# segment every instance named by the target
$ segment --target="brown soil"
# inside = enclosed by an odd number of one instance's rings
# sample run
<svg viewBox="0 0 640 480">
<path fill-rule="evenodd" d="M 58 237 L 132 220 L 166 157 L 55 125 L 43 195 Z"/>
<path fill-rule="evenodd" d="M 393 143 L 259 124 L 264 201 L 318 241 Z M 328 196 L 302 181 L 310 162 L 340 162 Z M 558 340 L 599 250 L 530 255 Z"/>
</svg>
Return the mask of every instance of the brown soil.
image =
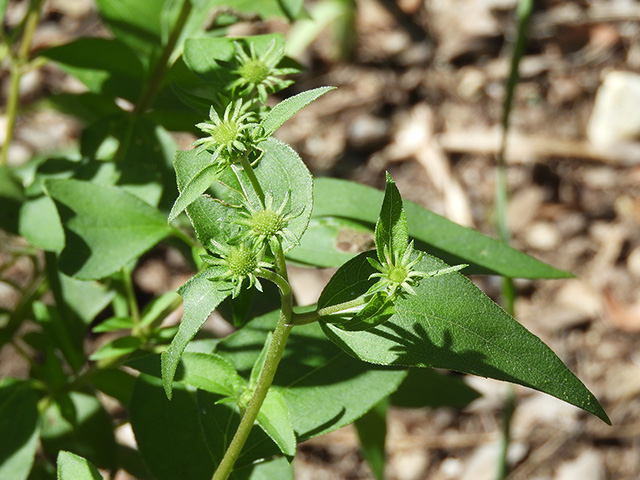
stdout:
<svg viewBox="0 0 640 480">
<path fill-rule="evenodd" d="M 508 215 L 514 246 L 545 262 L 576 274 L 574 279 L 550 281 L 517 281 L 516 316 L 526 327 L 542 338 L 599 398 L 613 422 L 611 427 L 553 398 L 522 388 L 515 389 L 519 405 L 514 416 L 511 447 L 512 479 L 640 479 L 640 303 L 640 155 L 598 151 L 589 142 L 586 132 L 596 93 L 606 72 L 617 70 L 637 72 L 640 67 L 640 2 L 603 0 L 569 2 L 541 1 L 534 14 L 512 115 L 511 142 L 507 151 L 510 205 Z M 282 128 L 278 135 L 297 149 L 315 175 L 348 178 L 382 188 L 386 169 L 393 175 L 403 196 L 458 222 L 494 236 L 493 213 L 499 128 L 514 27 L 514 0 L 401 0 L 397 2 L 410 24 L 397 21 L 377 0 L 358 0 L 355 49 L 343 52 L 349 60 L 337 60 L 335 42 L 326 31 L 300 58 L 311 68 L 299 78 L 298 89 L 332 84 L 340 88 L 309 106 Z M 391 410 L 388 441 L 388 478 L 395 480 L 492 479 L 501 428 L 501 409 L 507 386 L 476 377 L 468 381 L 485 395 L 465 410 Z M 297 480 L 373 478 L 361 457 L 353 428 L 347 428 L 300 445 L 296 463 Z M 28 111 L 20 119 L 11 161 L 18 163 L 41 151 L 55 151 L 76 140 L 79 125 L 49 112 Z M 35 43 L 37 48 L 95 32 L 98 20 L 90 1 L 50 1 Z M 26 81 L 23 100 L 28 103 L 61 88 L 77 88 L 75 83 L 48 64 Z M 163 278 L 163 286 L 145 286 L 145 273 L 139 274 L 139 288 L 164 290 L 177 280 L 160 276 L 157 271 L 173 272 L 155 256 L 145 264 L 152 278 Z M 321 272 L 316 279 L 296 269 L 293 276 L 315 291 L 328 275 Z M 278 22 L 240 27 L 246 31 L 287 30 L 287 25 Z M 489 277 L 478 282 L 493 298 L 499 297 L 499 281 Z M 25 1 L 15 2 L 13 9 L 23 8 Z M 4 369 L 3 375 L 21 370 Z"/>
</svg>

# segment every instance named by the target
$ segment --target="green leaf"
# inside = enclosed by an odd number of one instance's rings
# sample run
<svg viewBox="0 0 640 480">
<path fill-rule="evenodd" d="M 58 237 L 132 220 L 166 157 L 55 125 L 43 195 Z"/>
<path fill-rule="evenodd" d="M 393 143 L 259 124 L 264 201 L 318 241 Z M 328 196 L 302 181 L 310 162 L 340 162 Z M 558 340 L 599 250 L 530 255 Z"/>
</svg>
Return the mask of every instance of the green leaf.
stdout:
<svg viewBox="0 0 640 480">
<path fill-rule="evenodd" d="M 235 0 L 233 3 L 234 10 L 247 13 L 254 13 L 265 19 L 276 17 L 279 18 L 288 18 L 287 14 L 282 8 L 280 0 L 262 0 L 258 2 L 254 0 Z M 215 7 L 229 7 L 229 0 L 197 0 L 197 3 L 201 4 L 205 10 Z M 293 4 L 293 0 L 288 0 L 288 3 Z"/>
<path fill-rule="evenodd" d="M 193 397 L 183 387 L 176 385 L 171 402 L 164 394 L 160 380 L 141 374 L 136 380 L 129 408 L 131 424 L 134 432 L 140 453 L 153 476 L 160 480 L 174 480 L 180 478 L 199 480 L 209 480 L 214 470 L 214 464 L 205 442 L 199 420 L 197 407 Z"/>
<path fill-rule="evenodd" d="M 95 397 L 86 393 L 70 392 L 56 395 L 53 401 L 40 416 L 41 428 L 41 440 L 46 454 L 55 457 L 60 450 L 72 451 L 86 458 L 100 468 L 114 468 L 116 464 L 116 443 L 114 438 L 112 421 L 110 416 Z"/>
<path fill-rule="evenodd" d="M 213 155 L 208 152 L 204 151 L 199 155 L 196 154 L 200 159 L 205 158 L 207 163 L 203 167 L 201 162 L 197 162 L 202 168 L 197 172 L 190 176 L 188 182 L 183 184 L 179 182 L 180 193 L 170 212 L 168 220 L 170 222 L 199 197 L 215 182 L 220 175 L 221 169 L 219 162 L 217 162 L 217 155 Z M 180 152 L 176 161 L 184 162 L 184 158 L 192 155 L 180 155 Z M 183 167 L 178 166 L 176 170 Z"/>
<path fill-rule="evenodd" d="M 90 92 L 111 97 L 121 97 L 135 103 L 140 95 L 144 77 L 143 67 L 135 53 L 128 46 L 116 39 L 109 39 L 94 37 L 84 37 L 64 45 L 53 47 L 40 52 L 39 54 L 57 62 L 64 71 L 74 76 L 87 86 Z"/>
<path fill-rule="evenodd" d="M 333 431 L 354 421 L 395 390 L 406 375 L 406 371 L 373 366 L 352 358 L 328 341 L 317 323 L 295 327 L 288 340 L 285 351 L 274 380 L 274 387 L 284 399 L 289 409 L 290 420 L 299 442 Z M 268 333 L 275 328 L 278 317 L 277 311 L 253 320 L 239 331 L 226 338 L 217 345 L 216 352 L 228 359 L 242 376 L 248 376 L 260 353 Z"/>
<path fill-rule="evenodd" d="M 257 422 L 263 430 L 278 446 L 285 455 L 292 456 L 296 454 L 296 438 L 290 420 L 288 407 L 283 398 L 277 390 L 270 389 L 258 414 Z"/>
<path fill-rule="evenodd" d="M 142 340 L 138 337 L 127 336 L 125 337 L 118 338 L 104 345 L 90 355 L 89 360 L 96 361 L 111 358 L 117 358 L 125 356 L 137 350 L 142 344 Z"/>
<path fill-rule="evenodd" d="M 92 332 L 97 333 L 111 332 L 119 330 L 132 329 L 135 325 L 133 319 L 129 317 L 111 317 L 95 326 L 92 330 Z"/>
<path fill-rule="evenodd" d="M 220 88 L 224 87 L 236 77 L 230 71 L 229 66 L 235 63 L 235 52 L 234 42 L 238 42 L 248 51 L 250 43 L 258 56 L 266 50 L 272 41 L 275 41 L 275 51 L 284 50 L 284 36 L 278 32 L 269 34 L 230 38 L 224 37 L 198 38 L 190 38 L 185 41 L 183 57 L 186 64 L 191 71 L 203 79 Z M 233 8 L 239 9 L 237 0 Z"/>
<path fill-rule="evenodd" d="M 158 206 L 163 210 L 169 210 L 175 199 L 175 176 L 172 168 L 172 164 L 177 146 L 170 133 L 144 116 L 133 117 L 125 111 L 118 114 L 105 117 L 90 125 L 82 132 L 80 146 L 82 155 L 91 159 L 98 159 L 103 161 L 80 162 L 74 178 L 86 180 L 105 185 L 117 184 L 125 190 L 153 206 Z M 117 152 L 119 161 L 113 161 Z"/>
<path fill-rule="evenodd" d="M 581 408 L 608 422 L 608 417 L 595 397 L 546 345 L 482 293 L 474 284 L 461 274 L 454 272 L 449 274 L 421 279 L 415 287 L 416 294 L 397 301 L 394 314 L 389 321 L 367 331 L 345 332 L 329 324 L 322 325 L 325 334 L 349 354 L 373 364 L 444 368 L 516 383 L 542 391 Z M 321 294 L 318 304 L 320 308 L 350 300 L 364 294 L 373 282 L 367 278 L 374 271 L 366 259 L 373 254 L 369 252 L 360 255 L 339 269 Z M 448 267 L 438 259 L 425 255 L 415 268 L 427 272 Z"/>
<path fill-rule="evenodd" d="M 380 262 L 385 262 L 384 254 L 387 252 L 392 255 L 401 256 L 405 251 L 407 247 L 409 239 L 407 222 L 403 207 L 402 199 L 393 179 L 387 171 L 386 176 L 386 187 L 381 209 L 375 229 L 375 241 L 377 253 Z"/>
<path fill-rule="evenodd" d="M 270 136 L 283 124 L 300 110 L 310 103 L 326 93 L 336 88 L 334 87 L 321 87 L 306 91 L 284 100 L 273 107 L 261 123 L 265 136 Z"/>
<path fill-rule="evenodd" d="M 37 404 L 37 397 L 27 383 L 7 378 L 0 382 L 0 440 L 0 479 L 23 480 L 27 478 L 33 464 L 38 443 L 39 431 Z"/>
<path fill-rule="evenodd" d="M 48 256 L 47 260 L 48 272 L 48 278 L 58 306 L 62 311 L 69 329 L 77 330 L 73 340 L 83 344 L 85 329 L 79 327 L 70 317 L 73 315 L 78 318 L 83 327 L 87 327 L 107 306 L 115 296 L 115 291 L 107 286 L 96 281 L 83 281 L 65 275 L 58 270 L 53 259 Z"/>
<path fill-rule="evenodd" d="M 103 478 L 95 466 L 89 461 L 82 457 L 66 451 L 60 451 L 57 458 L 58 469 L 57 470 L 57 480 L 102 480 Z"/>
<path fill-rule="evenodd" d="M 205 80 L 210 81 L 223 87 L 232 77 L 228 69 L 224 69 L 224 65 L 232 61 L 235 54 L 235 50 L 232 39 L 214 37 L 212 38 L 193 38 L 185 40 L 183 55 L 183 59 L 189 70 Z"/>
<path fill-rule="evenodd" d="M 217 306 L 227 297 L 231 294 L 231 290 L 225 282 L 214 281 L 210 280 L 224 271 L 219 268 L 214 268 L 203 271 L 192 278 L 178 290 L 184 301 L 184 314 L 178 331 L 167 350 L 162 355 L 162 378 L 167 397 L 171 399 L 173 381 L 179 361 L 187 345 Z"/>
<path fill-rule="evenodd" d="M 18 233 L 19 223 L 19 214 L 20 208 L 25 199 L 24 191 L 22 185 L 20 184 L 13 171 L 4 165 L 0 165 L 0 228 L 12 233 Z"/>
<path fill-rule="evenodd" d="M 75 117 L 86 125 L 94 123 L 100 119 L 121 112 L 121 110 L 116 104 L 114 99 L 99 94 L 88 92 L 83 93 L 58 93 L 44 98 L 39 105 L 46 110 L 52 108 L 61 112 L 69 114 Z"/>
<path fill-rule="evenodd" d="M 84 280 L 103 278 L 119 270 L 142 254 L 171 233 L 171 229 L 161 213 L 138 198 L 116 187 L 96 185 L 92 183 L 73 180 L 47 180 L 45 184 L 47 191 L 55 201 L 65 228 L 66 244 L 60 259 L 62 272 Z"/>
<path fill-rule="evenodd" d="M 281 205 L 287 193 L 290 192 L 289 209 L 297 215 L 287 223 L 287 227 L 296 239 L 300 239 L 307 228 L 313 205 L 313 179 L 308 169 L 297 153 L 288 145 L 274 138 L 270 138 L 258 145 L 259 149 L 263 151 L 263 155 L 255 169 L 256 175 L 264 191 L 270 193 L 273 198 L 273 205 Z M 285 238 L 281 244 L 285 253 L 290 250 L 296 245 Z"/>
<path fill-rule="evenodd" d="M 385 464 L 385 442 L 387 430 L 387 411 L 390 402 L 386 399 L 377 404 L 362 417 L 358 419 L 354 422 L 360 443 L 361 449 L 366 460 L 375 476 L 376 480 L 384 480 Z"/>
<path fill-rule="evenodd" d="M 174 291 L 169 291 L 155 298 L 144 307 L 141 316 L 140 326 L 145 327 L 149 325 L 161 323 L 160 322 L 168 315 L 175 310 L 181 305 L 182 300 L 178 293 Z"/>
<path fill-rule="evenodd" d="M 174 480 L 180 478 L 192 480 L 210 480 L 215 467 L 219 463 L 237 427 L 240 417 L 235 407 L 229 404 L 217 403 L 222 397 L 199 390 L 195 396 L 178 383 L 175 387 L 172 400 L 167 400 L 160 380 L 143 374 L 139 376 L 136 382 L 130 406 L 131 422 L 141 454 L 154 477 L 159 480 Z M 236 480 L 281 479 L 293 478 L 289 469 L 283 467 L 288 463 L 270 459 L 279 452 L 276 446 L 260 429 L 254 428 L 251 433 L 243 451 L 237 461 L 230 479 Z"/>
<path fill-rule="evenodd" d="M 362 330 L 368 330 L 388 320 L 395 311 L 393 303 L 385 292 L 377 292 L 369 301 L 364 308 L 354 315 L 351 319 L 344 323 L 335 325 L 342 330 L 350 332 Z"/>
<path fill-rule="evenodd" d="M 298 18 L 303 10 L 304 0 L 278 0 L 281 7 L 286 14 L 290 21 L 292 21 Z"/>
<path fill-rule="evenodd" d="M 53 200 L 46 195 L 24 202 L 20 210 L 19 227 L 19 232 L 31 245 L 48 251 L 61 252 L 65 245 L 65 238 L 63 228 Z"/>
<path fill-rule="evenodd" d="M 219 355 L 190 352 L 185 352 L 182 356 L 175 375 L 174 381 L 195 387 L 201 390 L 231 398 L 238 399 L 241 394 L 247 387 L 246 383 L 229 362 Z M 289 418 L 288 409 L 281 395 L 275 390 L 270 390 L 256 420 L 260 426 L 286 455 L 294 456 L 296 445 L 295 436 Z M 129 361 L 127 365 L 137 369 L 144 373 L 159 376 L 159 366 L 156 355 L 150 355 Z"/>
<path fill-rule="evenodd" d="M 396 407 L 413 408 L 421 408 L 428 407 L 432 408 L 445 407 L 464 408 L 474 400 L 480 397 L 479 393 L 464 382 L 462 377 L 458 375 L 446 375 L 429 368 L 410 368 L 408 375 L 398 389 L 390 396 L 391 404 Z"/>
<path fill-rule="evenodd" d="M 300 241 L 300 244 L 287 253 L 287 259 L 303 264 L 321 267 L 337 267 L 345 263 L 358 253 L 375 248 L 373 233 L 371 229 L 350 220 L 333 217 L 311 217 L 308 227 Z"/>
<path fill-rule="evenodd" d="M 4 19 L 5 12 L 7 4 L 8 4 L 8 0 L 0 0 L 0 23 L 2 23 Z"/>
<path fill-rule="evenodd" d="M 133 3 L 129 0 L 96 0 L 101 15 L 116 38 L 127 45 L 136 52 L 140 60 L 144 62 L 146 67 L 150 67 L 161 54 L 163 44 L 161 39 L 162 33 L 162 25 L 161 16 L 166 0 L 137 0 Z"/>
<path fill-rule="evenodd" d="M 472 264 L 464 272 L 469 273 L 493 273 L 515 278 L 565 278 L 572 275 L 547 265 L 496 240 L 483 235 L 476 231 L 456 224 L 409 201 L 404 201 L 404 208 L 409 226 L 409 236 L 426 243 L 426 248 L 418 244 L 415 246 L 444 260 L 451 265 L 466 263 Z M 324 178 L 319 178 L 314 183 L 314 218 L 331 217 L 340 217 L 375 225 L 379 212 L 378 206 L 384 201 L 382 192 L 365 186 L 343 180 Z"/>
<path fill-rule="evenodd" d="M 122 370 L 115 368 L 105 368 L 96 370 L 91 379 L 93 385 L 102 392 L 118 400 L 123 405 L 129 405 L 132 391 L 135 380 L 134 376 Z"/>
<path fill-rule="evenodd" d="M 47 306 L 39 301 L 35 301 L 32 306 L 35 319 L 41 325 L 42 329 L 45 334 L 50 345 L 59 349 L 62 353 L 69 364 L 76 372 L 80 369 L 84 362 L 83 347 L 81 343 L 75 342 L 69 326 L 62 317 L 60 310 L 51 306 Z"/>
<path fill-rule="evenodd" d="M 233 222 L 242 218 L 236 208 L 231 208 L 213 199 L 209 196 L 201 195 L 187 207 L 187 213 L 194 227 L 197 236 L 201 244 L 206 247 L 210 247 L 212 239 L 223 244 L 237 233 L 238 226 Z M 174 165 L 178 187 L 181 191 L 185 189 L 186 185 L 193 183 L 199 172 L 208 168 L 211 156 L 207 151 L 198 154 L 196 150 L 176 152 L 176 158 Z"/>
<path fill-rule="evenodd" d="M 232 365 L 223 357 L 214 353 L 184 352 L 176 369 L 174 381 L 185 385 L 189 385 L 205 391 L 233 398 L 237 397 L 246 386 L 246 382 L 238 374 Z M 161 373 L 159 358 L 155 355 L 148 355 L 130 361 L 126 364 L 143 372 L 143 373 L 160 377 Z"/>
</svg>

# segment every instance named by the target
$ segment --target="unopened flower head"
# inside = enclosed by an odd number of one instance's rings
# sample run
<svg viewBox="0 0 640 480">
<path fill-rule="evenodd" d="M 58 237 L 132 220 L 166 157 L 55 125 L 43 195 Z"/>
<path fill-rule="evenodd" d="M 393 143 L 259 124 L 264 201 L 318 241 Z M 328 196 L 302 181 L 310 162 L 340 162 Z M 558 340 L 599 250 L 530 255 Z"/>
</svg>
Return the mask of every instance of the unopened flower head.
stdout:
<svg viewBox="0 0 640 480">
<path fill-rule="evenodd" d="M 222 119 L 218 114 L 212 105 L 210 109 L 210 121 L 197 124 L 196 126 L 209 136 L 196 140 L 193 145 L 198 147 L 198 151 L 208 150 L 213 151 L 216 155 L 232 156 L 244 153 L 247 149 L 244 140 L 246 131 L 255 127 L 257 125 L 251 122 L 252 113 L 245 110 L 241 99 L 234 103 L 230 103 L 226 108 Z"/>
<path fill-rule="evenodd" d="M 249 280 L 248 285 L 248 289 L 255 285 L 258 290 L 262 292 L 262 286 L 257 276 L 263 269 L 270 268 L 272 265 L 261 260 L 265 249 L 244 243 L 237 245 L 223 245 L 213 240 L 211 242 L 217 256 L 203 255 L 202 258 L 208 265 L 225 267 L 225 271 L 219 276 L 212 278 L 215 281 L 230 281 L 233 290 L 232 298 L 238 297 L 245 279 Z"/>
<path fill-rule="evenodd" d="M 228 86 L 230 90 L 239 89 L 241 95 L 257 91 L 259 100 L 265 104 L 268 94 L 268 89 L 272 92 L 283 89 L 294 82 L 290 80 L 284 80 L 280 77 L 299 72 L 294 68 L 277 68 L 278 64 L 284 56 L 284 47 L 276 47 L 276 42 L 274 38 L 261 55 L 256 55 L 255 44 L 251 43 L 249 49 L 249 55 L 238 42 L 234 42 L 236 53 L 235 58 L 240 66 L 231 72 L 239 77 Z"/>
<path fill-rule="evenodd" d="M 371 258 L 366 258 L 369 262 L 378 272 L 372 274 L 369 278 L 378 278 L 380 279 L 373 288 L 374 291 L 386 291 L 390 298 L 395 295 L 411 294 L 416 295 L 413 286 L 418 280 L 429 275 L 423 272 L 412 269 L 422 259 L 422 253 L 413 256 L 413 242 L 410 242 L 403 253 L 391 252 L 389 247 L 385 246 L 383 253 L 384 260 L 382 263 L 375 259 Z"/>
<path fill-rule="evenodd" d="M 250 228 L 244 233 L 243 238 L 253 238 L 257 243 L 262 244 L 265 240 L 270 241 L 277 239 L 281 240 L 285 239 L 294 245 L 298 244 L 298 240 L 292 232 L 287 227 L 288 222 L 302 212 L 296 214 L 289 212 L 285 213 L 290 197 L 290 192 L 287 192 L 281 204 L 278 208 L 273 208 L 273 197 L 269 192 L 265 196 L 265 206 L 257 208 L 247 201 L 244 205 L 248 211 L 243 213 L 244 218 L 237 221 L 240 224 Z"/>
<path fill-rule="evenodd" d="M 449 266 L 426 272 L 413 269 L 421 260 L 423 256 L 423 252 L 414 253 L 412 240 L 407 246 L 404 252 L 391 252 L 389 246 L 383 247 L 383 263 L 375 259 L 368 257 L 367 260 L 378 272 L 371 274 L 369 278 L 379 278 L 379 281 L 370 288 L 368 292 L 370 294 L 382 291 L 386 292 L 389 297 L 402 297 L 407 294 L 413 295 L 417 294 L 413 288 L 420 279 L 438 276 L 458 271 L 469 266 L 464 264 Z"/>
</svg>

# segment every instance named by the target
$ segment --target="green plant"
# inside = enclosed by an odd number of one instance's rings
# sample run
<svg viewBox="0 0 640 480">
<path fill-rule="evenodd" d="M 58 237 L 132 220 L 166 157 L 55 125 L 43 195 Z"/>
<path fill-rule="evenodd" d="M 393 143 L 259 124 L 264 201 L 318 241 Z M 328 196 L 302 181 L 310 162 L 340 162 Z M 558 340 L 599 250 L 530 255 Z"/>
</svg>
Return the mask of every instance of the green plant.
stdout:
<svg viewBox="0 0 640 480">
<path fill-rule="evenodd" d="M 279 14 L 294 18 L 301 12 L 301 1 L 237 2 L 232 11 L 216 0 L 167 1 L 159 12 L 154 1 L 97 1 L 114 39 L 81 39 L 39 53 L 85 83 L 88 93 L 56 96 L 47 102 L 86 121 L 78 152 L 38 159 L 21 168 L 0 168 L 5 230 L 22 236 L 30 245 L 6 250 L 14 262 L 29 258 L 34 266 L 31 280 L 23 286 L 3 277 L 21 296 L 16 308 L 3 312 L 2 344 L 13 348 L 31 364 L 28 380 L 6 378 L 0 385 L 0 400 L 2 432 L 0 478 L 53 478 L 56 455 L 59 479 L 101 478 L 93 464 L 113 472 L 122 467 L 137 477 L 159 479 L 292 478 L 291 461 L 298 443 L 355 422 L 376 476 L 383 476 L 384 417 L 387 405 L 465 405 L 478 395 L 455 378 L 431 369 L 442 368 L 523 384 L 571 403 L 609 422 L 599 402 L 551 351 L 460 273 L 558 279 L 568 275 L 490 238 L 454 224 L 402 198 L 390 175 L 384 192 L 341 180 L 313 177 L 295 150 L 272 136 L 292 115 L 333 88 L 321 87 L 295 94 L 270 107 L 266 97 L 289 86 L 296 64 L 284 56 L 284 37 L 274 34 L 240 38 L 222 37 L 224 27 L 257 8 L 260 15 Z M 131 275 L 141 256 L 159 243 L 176 248 L 197 273 L 179 289 L 139 305 Z M 314 306 L 296 306 L 288 279 L 287 262 L 313 267 L 339 267 Z M 98 390 L 120 401 L 135 432 L 138 450 L 118 445 L 114 438 L 112 421 L 96 395 Z M 216 308 L 238 329 L 226 338 L 193 338 Z M 354 255 L 338 249 L 340 236 L 370 232 L 376 249 Z M 178 151 L 168 130 L 204 134 L 190 151 Z M 90 332 L 110 339 L 87 357 L 85 339 Z M 177 329 L 162 322 L 183 303 L 185 312 Z M 205 33 L 202 11 L 216 7 L 213 28 Z M 134 108 L 121 109 L 115 98 L 129 100 Z M 41 297 L 49 288 L 56 302 L 45 303 Z"/>
</svg>

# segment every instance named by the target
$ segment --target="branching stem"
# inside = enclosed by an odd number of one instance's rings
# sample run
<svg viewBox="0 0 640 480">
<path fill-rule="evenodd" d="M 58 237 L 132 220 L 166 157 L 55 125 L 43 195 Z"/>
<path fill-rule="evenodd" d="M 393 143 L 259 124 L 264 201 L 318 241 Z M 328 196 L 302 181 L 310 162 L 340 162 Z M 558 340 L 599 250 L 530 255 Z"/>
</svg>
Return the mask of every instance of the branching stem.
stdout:
<svg viewBox="0 0 640 480">
<path fill-rule="evenodd" d="M 286 266 L 285 269 L 276 273 L 270 272 L 264 272 L 260 276 L 274 282 L 280 289 L 282 306 L 279 319 L 261 372 L 256 387 L 243 415 L 237 430 L 222 460 L 211 480 L 226 480 L 232 472 L 234 465 L 240 454 L 253 427 L 261 407 L 265 399 L 283 355 L 286 343 L 293 326 L 291 322 L 293 304 L 291 290 L 286 277 Z M 276 257 L 284 257 L 281 246 L 276 253 Z"/>
</svg>

